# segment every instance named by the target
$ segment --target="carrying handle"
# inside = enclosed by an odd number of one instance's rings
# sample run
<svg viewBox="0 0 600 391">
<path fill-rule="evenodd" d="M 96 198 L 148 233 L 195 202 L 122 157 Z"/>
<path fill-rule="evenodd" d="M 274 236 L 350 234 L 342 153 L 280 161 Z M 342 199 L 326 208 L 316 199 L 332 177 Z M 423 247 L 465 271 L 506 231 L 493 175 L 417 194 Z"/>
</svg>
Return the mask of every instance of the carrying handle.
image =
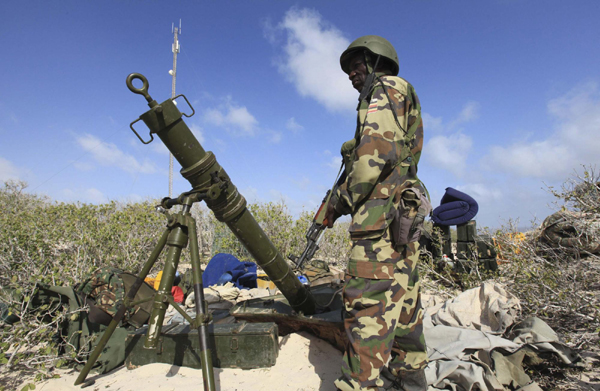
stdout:
<svg viewBox="0 0 600 391">
<path fill-rule="evenodd" d="M 148 103 L 151 103 L 153 100 L 148 92 L 149 86 L 148 80 L 142 74 L 136 73 L 132 73 L 127 76 L 126 83 L 129 90 L 136 94 L 139 94 L 144 96 Z M 144 85 L 140 88 L 136 88 L 133 84 L 133 80 L 137 80 L 135 79 L 141 80 Z"/>
<path fill-rule="evenodd" d="M 148 92 L 149 87 L 149 83 L 145 76 L 139 73 L 132 73 L 127 76 L 126 80 L 126 84 L 129 90 L 136 94 L 143 95 L 146 100 L 151 108 L 156 108 L 156 112 L 162 110 L 162 106 L 161 108 L 156 101 L 152 99 Z M 143 144 L 148 144 L 153 141 L 153 136 L 150 131 L 150 140 L 145 142 L 138 133 L 133 126 L 137 122 L 142 119 L 139 118 L 130 124 L 130 128 L 138 138 Z M 138 88 L 133 85 L 133 81 L 137 79 L 142 81 L 142 87 Z"/>
<path fill-rule="evenodd" d="M 185 95 L 181 94 L 171 99 L 174 101 L 178 98 L 181 97 L 183 97 L 188 105 L 192 111 L 192 114 L 189 115 L 185 113 L 181 113 L 185 116 L 188 117 L 188 118 L 193 116 L 195 114 L 195 110 L 194 109 L 190 103 Z"/>
<path fill-rule="evenodd" d="M 138 119 L 134 121 L 130 124 L 130 128 L 138 138 L 143 144 L 148 144 L 152 142 L 153 140 L 153 136 L 151 132 L 149 133 L 150 135 L 150 140 L 146 142 L 142 138 L 133 127 L 134 124 L 141 120 L 141 118 L 138 118 Z"/>
</svg>

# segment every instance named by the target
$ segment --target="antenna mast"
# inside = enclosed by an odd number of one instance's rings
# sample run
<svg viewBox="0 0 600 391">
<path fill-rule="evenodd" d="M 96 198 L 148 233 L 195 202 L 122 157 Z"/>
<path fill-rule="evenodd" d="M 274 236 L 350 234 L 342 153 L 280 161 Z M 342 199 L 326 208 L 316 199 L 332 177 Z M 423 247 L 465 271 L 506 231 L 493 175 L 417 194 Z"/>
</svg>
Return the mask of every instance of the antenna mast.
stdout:
<svg viewBox="0 0 600 391">
<path fill-rule="evenodd" d="M 180 51 L 180 47 L 178 39 L 178 35 L 181 34 L 181 18 L 179 22 L 179 27 L 175 27 L 172 23 L 172 32 L 174 35 L 174 42 L 172 46 L 173 58 L 173 69 L 169 72 L 172 76 L 172 92 L 171 97 L 174 98 L 175 97 L 176 79 L 177 59 L 177 55 Z M 172 197 L 173 171 L 173 157 L 172 153 L 169 153 L 169 197 Z"/>
</svg>

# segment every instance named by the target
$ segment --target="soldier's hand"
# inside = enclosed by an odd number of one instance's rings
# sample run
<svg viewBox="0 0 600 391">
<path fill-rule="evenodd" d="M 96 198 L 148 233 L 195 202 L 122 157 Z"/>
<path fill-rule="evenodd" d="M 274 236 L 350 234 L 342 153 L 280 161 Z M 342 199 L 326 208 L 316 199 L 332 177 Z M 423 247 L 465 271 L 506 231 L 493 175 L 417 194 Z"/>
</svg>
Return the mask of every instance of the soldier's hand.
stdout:
<svg viewBox="0 0 600 391">
<path fill-rule="evenodd" d="M 336 211 L 332 202 L 331 202 L 327 205 L 327 209 L 325 217 L 323 221 L 323 224 L 329 228 L 333 227 L 334 223 L 341 215 Z"/>
</svg>

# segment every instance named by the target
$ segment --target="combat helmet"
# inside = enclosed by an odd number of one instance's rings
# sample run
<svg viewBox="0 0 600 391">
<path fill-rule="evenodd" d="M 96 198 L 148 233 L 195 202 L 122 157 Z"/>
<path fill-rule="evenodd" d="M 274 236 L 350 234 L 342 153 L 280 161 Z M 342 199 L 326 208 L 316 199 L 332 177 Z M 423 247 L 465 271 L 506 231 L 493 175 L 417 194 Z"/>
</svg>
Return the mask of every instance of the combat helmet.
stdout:
<svg viewBox="0 0 600 391">
<path fill-rule="evenodd" d="M 354 40 L 342 54 L 340 58 L 340 64 L 343 71 L 348 74 L 349 72 L 349 62 L 355 52 L 362 50 L 366 50 L 372 54 L 379 55 L 383 58 L 387 59 L 392 67 L 391 71 L 397 76 L 399 69 L 399 63 L 396 51 L 389 41 L 382 37 L 374 35 L 366 35 Z"/>
</svg>

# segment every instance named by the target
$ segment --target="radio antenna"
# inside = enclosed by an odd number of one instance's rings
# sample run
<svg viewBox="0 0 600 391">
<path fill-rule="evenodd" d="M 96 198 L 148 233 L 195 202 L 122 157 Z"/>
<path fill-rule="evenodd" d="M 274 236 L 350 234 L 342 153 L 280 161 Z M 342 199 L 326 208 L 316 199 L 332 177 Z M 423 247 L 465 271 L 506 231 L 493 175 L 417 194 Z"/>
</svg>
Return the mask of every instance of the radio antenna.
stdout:
<svg viewBox="0 0 600 391">
<path fill-rule="evenodd" d="M 177 55 L 180 51 L 180 47 L 178 39 L 178 35 L 181 34 L 181 18 L 179 22 L 179 27 L 175 27 L 173 22 L 172 25 L 172 32 L 174 36 L 174 41 L 172 45 L 173 59 L 173 67 L 170 73 L 172 77 L 172 85 L 171 98 L 175 98 L 176 94 L 176 85 L 177 63 Z M 169 152 L 169 197 L 172 197 L 173 173 L 173 154 Z"/>
</svg>

